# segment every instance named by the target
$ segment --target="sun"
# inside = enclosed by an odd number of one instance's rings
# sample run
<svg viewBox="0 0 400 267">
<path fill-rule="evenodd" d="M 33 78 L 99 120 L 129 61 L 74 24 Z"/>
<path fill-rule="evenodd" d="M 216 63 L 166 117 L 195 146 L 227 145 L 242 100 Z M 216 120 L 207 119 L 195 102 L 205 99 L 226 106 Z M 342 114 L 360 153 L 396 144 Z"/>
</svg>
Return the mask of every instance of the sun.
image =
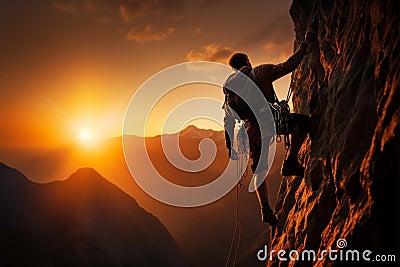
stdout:
<svg viewBox="0 0 400 267">
<path fill-rule="evenodd" d="M 82 143 L 84 145 L 89 145 L 93 140 L 93 136 L 91 131 L 87 129 L 81 129 L 78 133 L 78 138 L 81 144 Z"/>
</svg>

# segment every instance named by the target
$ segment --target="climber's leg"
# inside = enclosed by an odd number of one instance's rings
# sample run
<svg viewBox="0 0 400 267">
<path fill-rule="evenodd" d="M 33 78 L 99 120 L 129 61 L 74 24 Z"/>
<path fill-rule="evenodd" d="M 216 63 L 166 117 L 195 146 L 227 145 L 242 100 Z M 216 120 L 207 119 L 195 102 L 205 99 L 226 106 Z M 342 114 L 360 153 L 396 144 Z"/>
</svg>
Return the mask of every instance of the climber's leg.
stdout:
<svg viewBox="0 0 400 267">
<path fill-rule="evenodd" d="M 277 219 L 269 205 L 268 200 L 268 196 L 266 178 L 268 167 L 268 153 L 265 153 L 264 158 L 260 160 L 261 152 L 261 133 L 258 124 L 253 122 L 246 122 L 246 129 L 248 136 L 249 140 L 250 152 L 250 157 L 252 161 L 251 169 L 255 175 L 254 184 L 255 182 L 256 193 L 261 207 L 262 217 L 262 221 L 267 223 L 273 226 L 277 226 Z M 256 169 L 260 161 L 263 165 Z M 269 144 L 270 140 L 266 140 L 264 144 Z M 263 180 L 257 188 L 258 181 Z"/>
<path fill-rule="evenodd" d="M 266 178 L 267 174 L 267 170 L 265 169 L 255 174 L 255 178 L 254 181 L 256 189 L 256 192 L 261 208 L 262 221 L 271 225 L 272 226 L 276 226 L 277 224 L 277 219 L 272 210 L 269 204 L 268 197 L 267 184 L 267 180 Z M 264 179 L 263 180 L 259 186 L 257 187 L 258 182 L 260 179 Z"/>
<path fill-rule="evenodd" d="M 291 144 L 289 152 L 289 155 L 297 156 L 300 149 L 310 130 L 310 117 L 306 115 L 302 114 L 299 114 L 291 113 L 289 119 L 288 123 L 289 128 L 289 132 L 292 133 Z"/>
<path fill-rule="evenodd" d="M 286 159 L 283 164 L 281 172 L 283 176 L 292 176 L 292 175 L 296 176 L 303 177 L 305 169 L 300 164 L 298 161 L 298 153 L 306 137 L 310 130 L 310 119 L 307 115 L 291 113 L 288 121 L 289 131 L 292 135 L 291 142 L 291 146 L 288 154 Z"/>
<path fill-rule="evenodd" d="M 264 172 L 260 172 L 257 174 L 255 174 L 254 185 L 256 189 L 256 193 L 260 204 L 262 206 L 263 203 L 269 205 L 268 200 L 268 195 L 266 177 L 266 172 L 262 171 Z M 257 187 L 257 183 L 261 180 L 259 179 L 263 179 L 262 183 Z"/>
</svg>

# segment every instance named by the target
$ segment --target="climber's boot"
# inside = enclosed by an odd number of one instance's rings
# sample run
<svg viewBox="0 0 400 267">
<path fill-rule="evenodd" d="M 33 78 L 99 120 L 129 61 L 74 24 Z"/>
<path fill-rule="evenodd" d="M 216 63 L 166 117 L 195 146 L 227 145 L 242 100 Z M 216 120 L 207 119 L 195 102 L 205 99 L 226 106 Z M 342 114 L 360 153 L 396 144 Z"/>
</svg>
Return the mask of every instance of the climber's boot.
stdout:
<svg viewBox="0 0 400 267">
<path fill-rule="evenodd" d="M 272 210 L 268 204 L 267 205 L 263 205 L 262 210 L 261 208 L 262 221 L 269 224 L 270 226 L 275 227 L 277 226 L 277 223 L 278 221 Z"/>
<path fill-rule="evenodd" d="M 293 176 L 304 177 L 304 174 L 305 168 L 299 164 L 297 157 L 293 157 L 288 157 L 288 159 L 284 160 L 284 162 L 281 170 L 281 174 L 284 176 Z"/>
</svg>

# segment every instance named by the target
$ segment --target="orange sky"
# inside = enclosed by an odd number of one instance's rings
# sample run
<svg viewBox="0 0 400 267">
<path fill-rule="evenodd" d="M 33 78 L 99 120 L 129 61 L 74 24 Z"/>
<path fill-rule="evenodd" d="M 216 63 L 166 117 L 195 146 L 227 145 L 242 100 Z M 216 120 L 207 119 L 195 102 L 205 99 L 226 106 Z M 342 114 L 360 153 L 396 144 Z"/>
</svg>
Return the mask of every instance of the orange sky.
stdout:
<svg viewBox="0 0 400 267">
<path fill-rule="evenodd" d="M 293 27 L 289 14 L 290 0 L 259 1 L 255 0 L 247 1 L 209 0 L 195 1 L 183 0 L 105 1 L 101 0 L 51 1 L 22 1 L 2 0 L 1 4 L 0 73 L 0 112 L 1 116 L 0 133 L 0 147 L 6 148 L 19 147 L 55 147 L 75 142 L 82 131 L 88 131 L 96 138 L 107 138 L 121 135 L 124 112 L 133 93 L 147 78 L 166 67 L 191 60 L 207 60 L 225 63 L 232 51 L 245 51 L 254 65 L 265 63 L 277 63 L 286 59 L 292 51 L 294 36 Z M 284 98 L 290 79 L 290 74 L 275 84 L 279 96 Z M 167 113 L 171 103 L 166 102 L 158 108 L 161 113 Z M 212 97 L 222 98 L 222 92 L 216 88 L 217 92 L 211 92 Z M 208 124 L 203 121 L 198 125 L 205 128 Z M 190 98 L 190 92 L 184 95 Z M 216 124 L 209 124 L 212 129 Z M 150 134 L 157 134 L 156 129 Z"/>
</svg>

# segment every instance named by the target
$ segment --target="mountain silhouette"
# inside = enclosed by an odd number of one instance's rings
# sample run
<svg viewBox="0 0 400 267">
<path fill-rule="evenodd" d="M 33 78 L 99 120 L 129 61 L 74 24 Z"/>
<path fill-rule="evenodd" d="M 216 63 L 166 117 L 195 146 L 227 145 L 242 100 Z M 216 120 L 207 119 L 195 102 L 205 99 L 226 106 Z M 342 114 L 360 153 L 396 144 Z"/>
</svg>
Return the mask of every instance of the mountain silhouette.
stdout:
<svg viewBox="0 0 400 267">
<path fill-rule="evenodd" d="M 109 182 L 94 170 L 90 168 L 79 169 L 66 180 L 43 184 L 39 184 L 29 181 L 21 172 L 0 163 L 1 203 L 1 266 L 187 266 L 183 254 L 173 238 L 157 218 L 140 207 L 134 199 Z"/>
<path fill-rule="evenodd" d="M 41 151 L 19 151 L 13 156 L 13 152 L 5 151 L 0 151 L 0 160 L 4 160 L 9 164 L 23 170 L 32 180 L 40 182 L 64 178 L 75 169 L 81 166 L 89 166 L 93 167 L 113 183 L 136 199 L 142 207 L 156 216 L 168 229 L 184 252 L 190 262 L 195 266 L 224 266 L 235 224 L 235 189 L 220 200 L 205 206 L 196 208 L 184 208 L 174 207 L 161 203 L 144 193 L 133 180 L 126 166 L 122 151 L 121 138 L 114 138 L 102 141 L 93 152 L 85 152 L 81 153 L 78 147 L 71 145 L 45 152 Z M 201 173 L 188 175 L 168 163 L 161 149 L 161 136 L 146 138 L 146 143 L 149 153 L 158 169 L 173 183 L 191 186 L 205 184 L 215 179 L 223 170 L 228 160 L 227 151 L 225 147 L 224 133 L 211 130 L 199 129 L 193 126 L 185 129 L 181 132 L 169 135 L 171 139 L 176 135 L 180 135 L 180 146 L 183 154 L 190 159 L 197 159 L 200 155 L 198 144 L 204 138 L 211 138 L 216 145 L 218 155 L 212 165 Z M 262 248 L 268 235 L 268 228 L 260 220 L 260 209 L 255 193 L 250 194 L 246 190 L 240 194 L 240 213 L 243 226 L 238 261 L 252 262 L 253 266 L 263 266 L 254 256 L 258 249 Z M 284 147 L 279 144 L 268 181 L 270 194 L 270 203 L 274 205 L 281 178 L 280 173 L 280 166 L 285 153 Z M 139 144 L 143 142 L 142 137 L 128 136 L 133 144 Z M 251 174 L 243 179 L 246 189 L 250 181 Z M 41 173 L 48 178 L 42 180 Z M 232 173 L 233 178 L 237 175 Z"/>
</svg>

